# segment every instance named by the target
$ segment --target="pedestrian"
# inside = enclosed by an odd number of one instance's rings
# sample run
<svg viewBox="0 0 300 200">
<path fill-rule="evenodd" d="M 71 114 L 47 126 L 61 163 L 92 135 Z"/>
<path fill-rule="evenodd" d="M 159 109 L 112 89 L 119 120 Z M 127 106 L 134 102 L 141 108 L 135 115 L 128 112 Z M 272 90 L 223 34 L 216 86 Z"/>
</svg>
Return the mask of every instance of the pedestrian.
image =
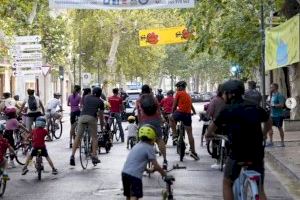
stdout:
<svg viewBox="0 0 300 200">
<path fill-rule="evenodd" d="M 141 95 L 138 100 L 137 98 L 136 105 L 136 106 L 138 114 L 138 119 L 139 123 L 141 126 L 145 124 L 150 124 L 156 128 L 157 137 L 156 138 L 156 142 L 164 160 L 163 163 L 164 170 L 165 169 L 167 168 L 166 147 L 166 146 L 162 138 L 162 132 L 161 127 L 163 120 L 161 116 L 160 107 L 158 102 L 156 98 L 155 98 L 149 85 L 143 85 L 142 87 L 142 91 Z"/>
<path fill-rule="evenodd" d="M 209 125 L 211 120 L 210 119 L 210 118 L 207 112 L 209 105 L 210 104 L 206 104 L 205 106 L 204 104 L 204 112 L 200 112 L 200 120 L 198 121 L 203 121 L 203 124 L 201 138 L 201 146 L 203 146 L 203 144 L 204 136 Z"/>
<path fill-rule="evenodd" d="M 72 94 L 68 97 L 68 101 L 67 105 L 71 107 L 70 118 L 71 127 L 70 132 L 70 143 L 69 147 L 72 148 L 72 142 L 74 137 L 75 139 L 75 125 L 74 125 L 76 121 L 80 115 L 80 105 L 81 99 L 80 92 L 81 88 L 79 85 L 75 85 L 74 87 L 73 94 Z"/>
<path fill-rule="evenodd" d="M 140 142 L 134 146 L 128 155 L 122 171 L 123 193 L 127 200 L 139 199 L 143 197 L 143 190 L 142 179 L 143 173 L 146 169 L 147 163 L 151 162 L 153 166 L 153 171 L 158 171 L 164 177 L 166 173 L 157 162 L 154 148 L 153 147 L 157 135 L 156 128 L 150 125 L 143 125 L 139 130 L 138 134 Z"/>
<path fill-rule="evenodd" d="M 284 132 L 282 127 L 283 123 L 283 119 L 285 99 L 283 95 L 282 94 L 278 92 L 278 84 L 276 83 L 272 83 L 270 89 L 271 94 L 270 101 L 270 113 L 272 121 L 273 126 L 277 127 L 280 134 L 281 141 L 280 146 L 283 147 L 285 146 L 284 141 Z M 273 146 L 273 130 L 272 128 L 269 132 L 269 137 L 270 141 L 269 142 L 266 146 L 270 147 Z"/>
<path fill-rule="evenodd" d="M 216 96 L 212 98 L 207 109 L 207 113 L 212 120 L 216 119 L 217 116 L 220 112 L 225 106 L 225 102 L 222 96 L 223 95 L 222 90 L 222 86 L 220 83 L 217 90 L 217 94 Z"/>
<path fill-rule="evenodd" d="M 27 91 L 28 97 L 24 100 L 22 105 L 21 106 L 19 113 L 24 109 L 25 105 L 27 105 L 26 122 L 26 127 L 30 132 L 32 129 L 33 122 L 37 119 L 36 118 L 45 114 L 45 110 L 43 104 L 38 96 L 35 96 L 34 93 L 35 91 L 32 89 L 28 89 Z"/>
<path fill-rule="evenodd" d="M 121 115 L 123 111 L 123 103 L 122 99 L 119 95 L 119 89 L 117 88 L 115 88 L 111 91 L 113 92 L 113 96 L 111 96 L 108 98 L 108 102 L 110 106 L 110 117 L 114 117 L 115 118 L 120 132 L 121 142 L 124 142 L 124 133 L 122 125 L 122 117 Z"/>
<path fill-rule="evenodd" d="M 262 96 L 258 90 L 256 88 L 256 82 L 252 81 L 248 81 L 248 90 L 246 90 L 244 96 L 245 100 L 249 100 L 248 101 L 252 102 L 258 106 L 260 106 L 262 98 Z"/>
</svg>

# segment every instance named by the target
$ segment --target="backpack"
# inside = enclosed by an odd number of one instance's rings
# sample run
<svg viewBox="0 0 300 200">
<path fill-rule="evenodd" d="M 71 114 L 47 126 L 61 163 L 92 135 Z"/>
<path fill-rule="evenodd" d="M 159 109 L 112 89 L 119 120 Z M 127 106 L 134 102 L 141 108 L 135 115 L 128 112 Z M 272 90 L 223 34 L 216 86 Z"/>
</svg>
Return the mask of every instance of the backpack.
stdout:
<svg viewBox="0 0 300 200">
<path fill-rule="evenodd" d="M 37 102 L 35 97 L 33 96 L 29 96 L 28 101 L 28 106 L 31 111 L 36 111 L 37 109 Z"/>
<path fill-rule="evenodd" d="M 153 95 L 149 94 L 144 94 L 143 96 L 142 94 L 140 101 L 141 107 L 144 113 L 149 116 L 152 116 L 156 114 L 158 107 L 157 103 Z"/>
</svg>

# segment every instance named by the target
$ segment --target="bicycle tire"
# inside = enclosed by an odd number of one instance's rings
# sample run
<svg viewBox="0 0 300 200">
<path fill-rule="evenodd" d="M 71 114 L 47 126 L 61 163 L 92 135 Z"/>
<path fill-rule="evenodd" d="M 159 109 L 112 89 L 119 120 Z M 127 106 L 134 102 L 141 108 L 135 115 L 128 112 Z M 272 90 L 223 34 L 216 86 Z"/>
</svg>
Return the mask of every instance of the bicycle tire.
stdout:
<svg viewBox="0 0 300 200">
<path fill-rule="evenodd" d="M 55 137 L 53 138 L 60 139 L 61 138 L 63 130 L 62 122 L 60 120 L 59 125 L 59 129 L 56 130 L 54 129 L 55 130 L 53 136 Z"/>
<path fill-rule="evenodd" d="M 242 194 L 244 199 L 247 200 L 255 200 L 259 194 L 258 189 L 257 183 L 254 181 L 249 181 L 247 178 L 243 184 L 243 194 Z M 250 195 L 249 193 L 250 191 Z"/>
<path fill-rule="evenodd" d="M 88 133 L 85 132 L 84 135 L 81 140 L 80 147 L 80 162 L 83 169 L 86 169 L 89 161 L 89 148 Z"/>
<path fill-rule="evenodd" d="M 2 180 L 4 179 L 1 177 L 1 181 L 0 182 L 1 182 L 0 189 L 0 197 L 2 197 L 4 195 L 6 188 L 7 181 L 6 180 Z"/>
<path fill-rule="evenodd" d="M 167 144 L 169 136 L 169 132 L 167 127 L 165 125 L 163 128 L 163 139 L 165 144 Z"/>
<path fill-rule="evenodd" d="M 207 151 L 211 157 L 213 154 L 213 149 L 212 151 L 213 145 L 213 144 L 212 140 L 208 140 L 206 145 L 207 147 Z"/>
<path fill-rule="evenodd" d="M 114 124 L 114 130 L 115 138 L 117 142 L 119 141 L 121 137 L 120 136 L 120 131 L 118 126 L 115 122 Z"/>
<path fill-rule="evenodd" d="M 17 147 L 16 146 L 15 153 L 15 158 L 18 164 L 23 165 L 25 165 L 26 160 L 28 156 L 31 152 L 32 147 L 31 144 L 22 144 Z"/>
<path fill-rule="evenodd" d="M 183 141 L 183 137 L 179 143 L 180 143 L 180 161 L 182 162 L 185 155 L 185 148 L 186 150 L 184 139 Z"/>
</svg>

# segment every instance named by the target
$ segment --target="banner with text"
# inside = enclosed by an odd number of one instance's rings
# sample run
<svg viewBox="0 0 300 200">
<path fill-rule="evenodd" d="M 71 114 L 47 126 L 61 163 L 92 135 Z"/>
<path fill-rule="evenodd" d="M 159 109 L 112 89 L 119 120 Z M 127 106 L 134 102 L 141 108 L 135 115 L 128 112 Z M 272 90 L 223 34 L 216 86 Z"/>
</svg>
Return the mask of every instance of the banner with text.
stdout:
<svg viewBox="0 0 300 200">
<path fill-rule="evenodd" d="M 300 26 L 299 21 L 300 15 L 297 15 L 292 18 L 286 22 L 276 27 L 272 28 L 266 29 L 266 35 L 265 58 L 265 66 L 266 70 L 270 70 L 286 66 L 295 63 L 300 62 L 300 30 L 299 32 Z"/>
<path fill-rule="evenodd" d="M 154 29 L 140 30 L 139 32 L 139 36 L 140 46 L 144 47 L 145 46 L 151 46 L 158 45 L 171 44 L 187 42 L 194 34 L 194 32 L 190 31 L 184 26 L 183 26 L 178 27 L 164 28 Z"/>
<path fill-rule="evenodd" d="M 195 1 L 196 0 L 49 0 L 49 4 L 50 8 L 59 9 L 102 9 L 106 10 L 113 9 L 153 9 L 176 8 L 190 8 L 194 7 Z"/>
</svg>

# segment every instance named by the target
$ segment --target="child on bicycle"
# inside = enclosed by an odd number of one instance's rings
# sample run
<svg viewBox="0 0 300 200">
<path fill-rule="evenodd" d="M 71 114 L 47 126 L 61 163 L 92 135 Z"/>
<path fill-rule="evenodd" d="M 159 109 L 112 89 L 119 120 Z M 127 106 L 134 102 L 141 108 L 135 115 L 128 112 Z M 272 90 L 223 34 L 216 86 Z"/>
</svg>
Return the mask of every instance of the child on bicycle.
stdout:
<svg viewBox="0 0 300 200">
<path fill-rule="evenodd" d="M 7 139 L 3 137 L 3 132 L 4 134 L 5 127 L 3 123 L 0 123 L 0 169 L 2 169 L 3 179 L 5 180 L 9 180 L 9 177 L 7 173 L 6 174 L 7 165 L 7 161 L 5 157 L 5 155 L 7 151 L 8 148 L 10 152 L 13 156 L 14 154 L 14 150 L 10 144 L 9 143 Z"/>
<path fill-rule="evenodd" d="M 27 133 L 30 133 L 28 129 L 21 123 L 17 120 L 17 109 L 14 107 L 6 107 L 4 111 L 4 112 L 7 117 L 6 125 L 4 134 L 4 138 L 6 138 L 9 142 L 10 145 L 14 148 L 15 148 L 15 145 L 14 132 L 20 129 L 21 130 Z M 15 165 L 13 161 L 14 157 L 12 154 L 10 157 L 10 167 L 14 169 Z M 24 138 L 27 136 L 25 135 L 20 135 Z"/>
<path fill-rule="evenodd" d="M 205 106 L 204 104 L 204 112 L 200 112 L 200 120 L 198 121 L 203 121 L 203 125 L 201 137 L 201 146 L 203 146 L 203 144 L 204 136 L 208 127 L 210 123 L 210 118 L 207 112 L 209 105 L 210 104 L 206 104 Z"/>
<path fill-rule="evenodd" d="M 154 170 L 157 170 L 164 177 L 166 173 L 157 162 L 155 152 L 153 147 L 156 137 L 156 130 L 153 126 L 146 124 L 141 127 L 138 132 L 140 141 L 139 143 L 135 145 L 129 154 L 123 168 L 122 173 L 122 179 L 124 192 L 124 196 L 126 196 L 127 200 L 139 199 L 143 197 L 143 192 L 142 179 L 143 173 L 146 169 L 147 164 L 149 161 L 153 164 Z"/>
<path fill-rule="evenodd" d="M 133 116 L 129 116 L 128 119 L 129 124 L 126 128 L 125 131 L 126 129 L 128 133 L 127 136 L 127 150 L 129 147 L 129 143 L 130 139 L 132 139 L 136 141 L 137 139 L 137 132 L 138 128 L 136 124 L 135 123 L 135 117 Z"/>
<path fill-rule="evenodd" d="M 46 123 L 46 119 L 43 117 L 38 117 L 36 120 L 36 128 L 32 130 L 32 131 L 29 137 L 31 137 L 32 141 L 32 145 L 33 149 L 32 150 L 31 155 L 29 155 L 27 159 L 24 167 L 22 171 L 22 175 L 24 175 L 29 171 L 27 167 L 32 158 L 38 154 L 38 150 L 41 150 L 41 155 L 45 157 L 52 169 L 52 174 L 56 175 L 58 173 L 56 168 L 54 167 L 53 163 L 50 158 L 47 151 L 45 143 L 45 137 L 49 135 L 48 131 L 45 129 Z"/>
</svg>

